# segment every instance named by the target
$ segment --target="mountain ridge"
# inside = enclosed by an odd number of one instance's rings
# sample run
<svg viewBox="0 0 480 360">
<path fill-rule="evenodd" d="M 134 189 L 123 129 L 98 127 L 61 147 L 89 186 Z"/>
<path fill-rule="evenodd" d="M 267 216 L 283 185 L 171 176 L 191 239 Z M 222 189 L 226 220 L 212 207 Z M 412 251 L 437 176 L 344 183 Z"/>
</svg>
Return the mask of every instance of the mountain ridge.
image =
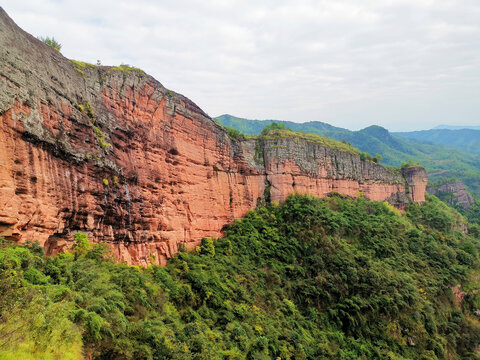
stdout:
<svg viewBox="0 0 480 360">
<path fill-rule="evenodd" d="M 480 130 L 470 129 L 433 129 L 431 130 L 426 130 L 406 132 L 394 132 L 393 135 L 404 137 L 428 144 L 438 144 L 453 147 L 461 151 L 480 154 Z"/>
</svg>

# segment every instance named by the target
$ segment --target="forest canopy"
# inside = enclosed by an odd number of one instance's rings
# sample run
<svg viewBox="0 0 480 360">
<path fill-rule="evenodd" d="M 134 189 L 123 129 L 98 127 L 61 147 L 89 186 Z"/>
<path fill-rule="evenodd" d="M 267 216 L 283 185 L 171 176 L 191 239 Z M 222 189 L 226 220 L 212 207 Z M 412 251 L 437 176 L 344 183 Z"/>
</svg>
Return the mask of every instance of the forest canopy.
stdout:
<svg viewBox="0 0 480 360">
<path fill-rule="evenodd" d="M 194 252 L 181 251 L 163 267 L 152 266 L 144 268 L 114 262 L 105 244 L 91 244 L 85 235 L 78 233 L 72 251 L 45 258 L 42 248 L 35 244 L 15 245 L 3 241 L 0 250 L 0 359 L 82 359 L 86 354 L 99 359 L 437 359 L 478 358 L 476 349 L 480 341 L 478 263 L 480 245 L 478 225 L 467 225 L 461 215 L 434 197 L 428 197 L 425 204 L 412 204 L 402 213 L 388 204 L 333 195 L 323 199 L 297 195 L 289 197 L 285 202 L 255 209 L 229 227 L 222 239 L 204 239 Z"/>
</svg>

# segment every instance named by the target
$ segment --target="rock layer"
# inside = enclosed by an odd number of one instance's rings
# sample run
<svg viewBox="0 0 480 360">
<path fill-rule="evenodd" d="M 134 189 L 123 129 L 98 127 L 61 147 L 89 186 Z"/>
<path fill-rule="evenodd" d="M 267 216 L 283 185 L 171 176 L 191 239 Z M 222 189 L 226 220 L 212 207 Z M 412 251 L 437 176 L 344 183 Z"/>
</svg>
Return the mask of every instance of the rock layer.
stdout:
<svg viewBox="0 0 480 360">
<path fill-rule="evenodd" d="M 116 68 L 75 63 L 18 28 L 0 7 L 0 169 L 0 235 L 14 241 L 38 241 L 50 254 L 69 248 L 75 231 L 87 232 L 93 241 L 108 243 L 119 260 L 132 264 L 163 264 L 182 244 L 191 249 L 204 237 L 219 236 L 225 226 L 265 200 L 283 200 L 293 192 L 324 196 L 333 191 L 354 197 L 362 194 L 373 200 L 387 200 L 400 207 L 408 202 L 406 188 L 414 201 L 424 201 L 424 168 L 407 169 L 407 183 L 402 175 L 370 162 L 361 161 L 358 154 L 343 153 L 310 141 L 294 138 L 268 139 L 260 144 L 254 140 L 234 141 L 198 107 L 188 99 L 165 88 L 158 81 L 138 70 L 126 67 Z"/>
</svg>

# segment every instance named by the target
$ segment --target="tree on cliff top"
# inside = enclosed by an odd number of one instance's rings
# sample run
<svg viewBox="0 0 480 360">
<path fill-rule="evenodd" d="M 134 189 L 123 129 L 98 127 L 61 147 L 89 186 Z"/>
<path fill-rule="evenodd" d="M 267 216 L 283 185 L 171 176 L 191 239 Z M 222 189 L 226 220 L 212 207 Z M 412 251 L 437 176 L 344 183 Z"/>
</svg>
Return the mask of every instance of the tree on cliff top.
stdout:
<svg viewBox="0 0 480 360">
<path fill-rule="evenodd" d="M 60 52 L 62 45 L 57 41 L 56 41 L 54 37 L 43 37 L 39 36 L 38 39 L 43 42 L 47 45 L 51 47 L 57 51 Z"/>
<path fill-rule="evenodd" d="M 286 124 L 273 122 L 273 123 L 270 124 L 265 126 L 261 132 L 260 135 L 261 136 L 267 135 L 270 131 L 275 130 L 290 130 L 290 131 L 292 130 L 288 128 L 287 129 L 285 125 Z"/>
</svg>

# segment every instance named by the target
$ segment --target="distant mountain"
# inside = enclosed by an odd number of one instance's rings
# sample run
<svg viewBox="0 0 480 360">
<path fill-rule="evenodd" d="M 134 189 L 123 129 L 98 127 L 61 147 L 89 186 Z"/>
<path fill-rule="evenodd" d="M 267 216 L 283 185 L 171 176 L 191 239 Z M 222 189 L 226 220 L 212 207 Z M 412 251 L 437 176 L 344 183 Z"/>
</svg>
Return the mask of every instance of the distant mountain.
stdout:
<svg viewBox="0 0 480 360">
<path fill-rule="evenodd" d="M 461 126 L 453 125 L 439 125 L 432 129 L 447 129 L 451 130 L 466 129 L 480 130 L 480 126 L 465 125 Z"/>
<path fill-rule="evenodd" d="M 295 131 L 302 131 L 314 133 L 318 131 L 341 131 L 346 130 L 326 123 L 316 121 L 303 123 L 297 123 L 288 121 L 276 120 L 250 120 L 226 114 L 213 119 L 225 126 L 232 127 L 241 131 L 246 135 L 254 135 L 259 134 L 264 127 L 274 122 L 280 123 L 284 123 L 286 126 Z"/>
<path fill-rule="evenodd" d="M 442 143 L 436 143 L 432 140 L 428 141 L 416 139 L 414 134 L 411 139 L 403 135 L 412 133 L 393 134 L 382 127 L 374 125 L 358 131 L 352 131 L 321 122 L 296 123 L 276 120 L 250 120 L 229 115 L 223 115 L 213 119 L 223 125 L 235 128 L 249 135 L 259 134 L 263 127 L 273 122 L 283 123 L 295 131 L 302 131 L 325 135 L 340 141 L 345 140 L 361 150 L 369 153 L 373 156 L 380 154 L 383 158 L 382 163 L 386 165 L 399 166 L 404 162 L 410 161 L 417 162 L 423 165 L 429 173 L 429 177 L 432 182 L 453 178 L 459 178 L 475 196 L 480 197 L 480 155 L 477 149 L 471 150 L 469 146 L 464 146 L 465 151 L 461 151 L 461 141 L 451 138 L 450 143 L 446 140 Z M 475 135 L 465 135 L 463 139 L 470 139 L 473 147 Z M 458 138 L 462 139 L 461 132 L 456 133 Z M 476 134 L 477 130 L 468 130 Z"/>
<path fill-rule="evenodd" d="M 480 154 L 480 130 L 470 129 L 431 129 L 433 130 L 428 130 L 408 132 L 396 132 L 392 135 L 400 136 L 420 141 L 424 143 L 437 144 L 452 146 L 458 148 L 460 151 Z"/>
</svg>

